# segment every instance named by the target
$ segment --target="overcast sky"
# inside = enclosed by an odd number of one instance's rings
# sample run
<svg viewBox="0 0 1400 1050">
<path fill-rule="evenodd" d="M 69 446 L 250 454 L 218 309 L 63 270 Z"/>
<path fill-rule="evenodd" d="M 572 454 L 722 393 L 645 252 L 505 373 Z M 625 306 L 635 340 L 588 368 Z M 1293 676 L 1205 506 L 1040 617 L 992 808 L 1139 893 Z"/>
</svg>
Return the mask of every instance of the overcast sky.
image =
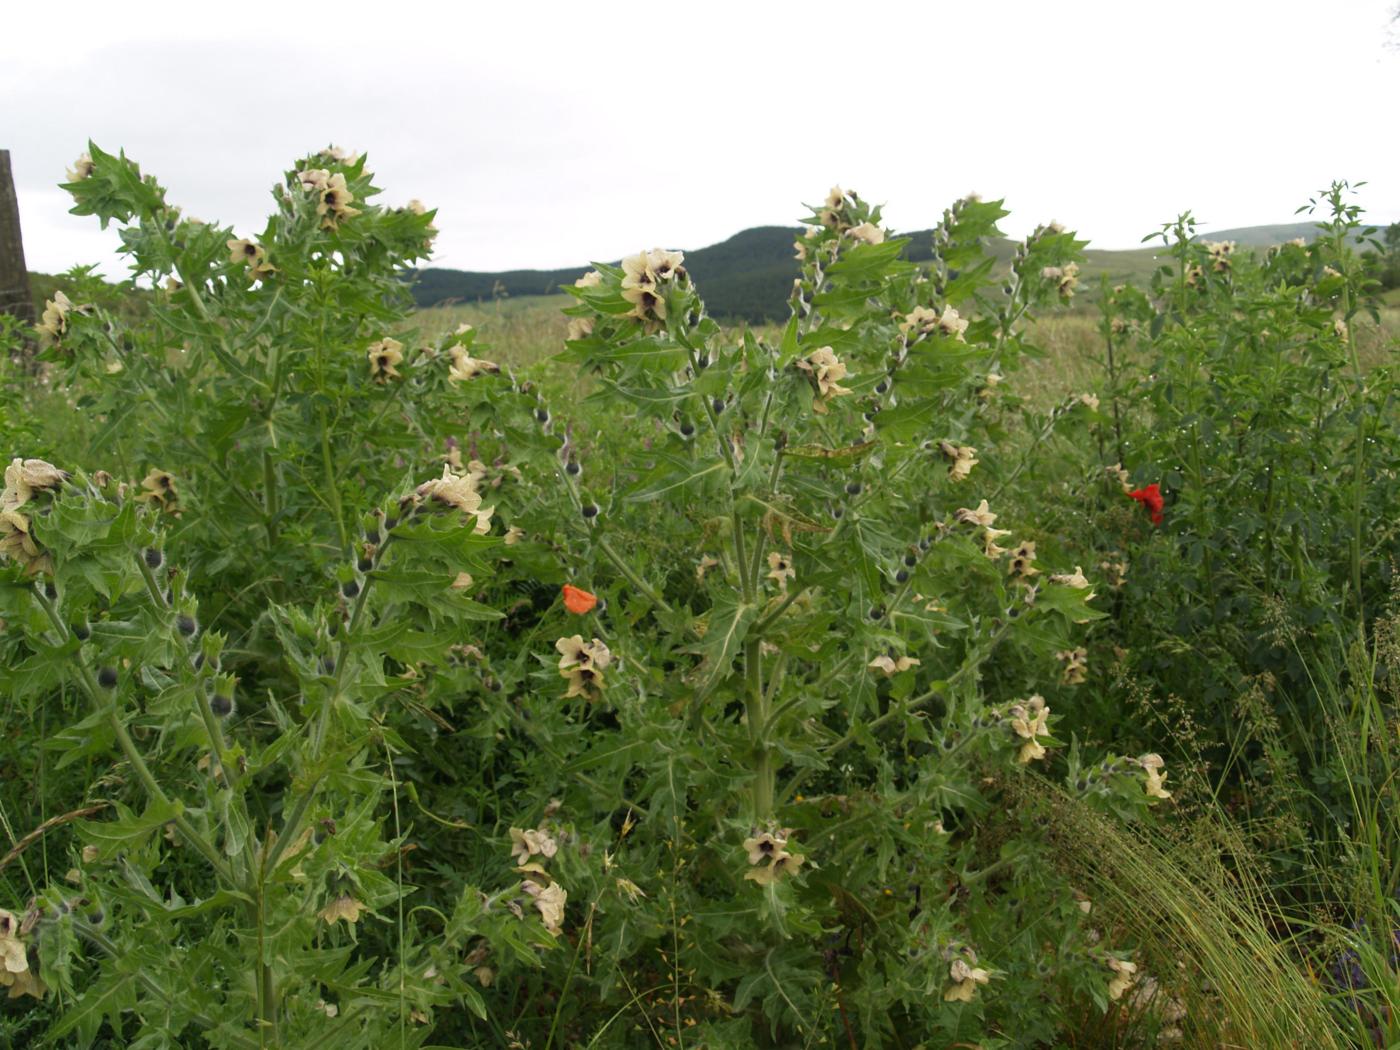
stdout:
<svg viewBox="0 0 1400 1050">
<path fill-rule="evenodd" d="M 71 201 L 55 185 L 90 137 L 108 151 L 123 148 L 163 182 L 187 214 L 258 229 L 271 204 L 268 190 L 294 158 L 330 143 L 368 153 L 386 204 L 417 197 L 439 208 L 436 265 L 482 270 L 567 266 L 654 246 L 700 248 L 752 225 L 792 223 L 836 181 L 887 207 L 887 224 L 905 230 L 931 226 L 951 200 L 970 191 L 1007 199 L 1013 235 L 1055 218 L 1105 248 L 1124 248 L 1186 207 L 1211 228 L 1293 221 L 1293 209 L 1334 178 L 1369 181 L 1361 199 L 1373 222 L 1400 220 L 1400 36 L 1389 20 L 1397 0 L 1279 0 L 860 2 L 471 3 L 117 3 L 7 4 L 0 47 L 0 145 L 11 150 L 30 269 L 53 272 L 87 261 L 118 275 L 114 234 L 66 213 Z"/>
</svg>

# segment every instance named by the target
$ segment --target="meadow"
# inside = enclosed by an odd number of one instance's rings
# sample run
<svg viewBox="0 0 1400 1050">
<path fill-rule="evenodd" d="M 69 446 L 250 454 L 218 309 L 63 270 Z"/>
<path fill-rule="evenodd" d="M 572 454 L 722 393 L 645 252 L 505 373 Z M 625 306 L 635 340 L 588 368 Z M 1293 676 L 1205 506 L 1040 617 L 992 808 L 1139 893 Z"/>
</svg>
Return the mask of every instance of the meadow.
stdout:
<svg viewBox="0 0 1400 1050">
<path fill-rule="evenodd" d="M 1315 238 L 1254 249 L 1199 237 L 1189 212 L 1164 224 L 1152 267 L 1085 287 L 1085 243 L 1056 223 L 1007 243 L 1003 201 L 956 200 L 913 260 L 870 203 L 837 187 L 805 215 L 788 319 L 756 327 L 712 317 L 682 253 L 654 248 L 584 273 L 561 294 L 416 310 L 400 278 L 431 252 L 433 211 L 382 207 L 364 159 L 322 151 L 290 166 L 262 231 L 191 221 L 131 159 L 92 146 L 66 185 L 78 213 L 121 228 L 140 294 L 74 272 L 48 292 L 38 329 L 1 322 L 0 431 L 12 451 L 0 505 L 0 825 L 9 847 L 0 861 L 0 1041 L 12 1046 L 462 1048 L 1392 1047 L 1400 1043 L 1400 610 L 1398 310 L 1380 294 L 1357 194 L 1340 182 L 1311 197 Z"/>
</svg>

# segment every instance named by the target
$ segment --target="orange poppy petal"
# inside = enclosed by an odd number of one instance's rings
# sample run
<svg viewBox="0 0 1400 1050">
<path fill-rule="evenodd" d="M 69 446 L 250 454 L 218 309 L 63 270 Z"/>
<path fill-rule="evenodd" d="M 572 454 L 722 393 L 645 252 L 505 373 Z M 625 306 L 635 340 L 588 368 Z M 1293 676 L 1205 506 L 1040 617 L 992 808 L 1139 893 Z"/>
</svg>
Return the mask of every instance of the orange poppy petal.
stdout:
<svg viewBox="0 0 1400 1050">
<path fill-rule="evenodd" d="M 595 595 L 566 583 L 562 588 L 564 604 L 568 611 L 575 614 L 584 614 L 592 610 L 597 605 L 597 599 Z"/>
</svg>

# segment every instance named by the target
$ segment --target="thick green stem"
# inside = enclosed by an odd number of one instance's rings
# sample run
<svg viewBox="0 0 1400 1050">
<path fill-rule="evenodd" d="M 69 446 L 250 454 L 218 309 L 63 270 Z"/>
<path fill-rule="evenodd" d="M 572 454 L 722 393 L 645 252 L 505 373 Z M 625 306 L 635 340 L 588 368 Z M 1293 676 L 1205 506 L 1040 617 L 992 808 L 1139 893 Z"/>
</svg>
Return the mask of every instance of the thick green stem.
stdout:
<svg viewBox="0 0 1400 1050">
<path fill-rule="evenodd" d="M 631 567 L 608 543 L 605 539 L 599 538 L 596 542 L 596 546 L 631 584 L 665 613 L 672 613 L 673 609 L 657 591 L 634 571 Z"/>
<path fill-rule="evenodd" d="M 751 637 L 745 644 L 745 674 L 746 714 L 754 753 L 753 766 L 752 799 L 755 822 L 761 824 L 772 817 L 776 771 L 773 752 L 768 735 L 770 722 L 767 699 L 763 688 L 761 643 L 757 637 Z"/>
</svg>

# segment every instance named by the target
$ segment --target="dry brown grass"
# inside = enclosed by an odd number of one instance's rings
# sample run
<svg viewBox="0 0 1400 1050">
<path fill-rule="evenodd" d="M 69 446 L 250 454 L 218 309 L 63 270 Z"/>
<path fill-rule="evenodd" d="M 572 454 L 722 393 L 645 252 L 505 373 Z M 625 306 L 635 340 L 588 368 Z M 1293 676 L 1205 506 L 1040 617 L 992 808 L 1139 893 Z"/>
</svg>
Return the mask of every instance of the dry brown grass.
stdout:
<svg viewBox="0 0 1400 1050">
<path fill-rule="evenodd" d="M 560 311 L 573 301 L 566 295 L 501 300 L 493 303 L 428 308 L 412 315 L 420 337 L 430 341 L 466 322 L 480 329 L 479 342 L 488 358 L 520 370 L 539 365 L 562 349 L 567 320 Z M 1044 352 L 1044 357 L 1027 359 L 1015 386 L 1038 408 L 1046 409 L 1072 394 L 1088 391 L 1101 393 L 1104 385 L 1100 357 L 1103 351 L 1097 315 L 1084 309 L 1046 315 L 1029 323 L 1027 341 Z M 1379 325 L 1368 316 L 1357 319 L 1355 326 L 1361 360 L 1368 368 L 1394 362 L 1400 333 L 1400 305 L 1382 306 Z M 762 336 L 777 339 L 779 330 L 770 326 L 758 330 Z"/>
</svg>

